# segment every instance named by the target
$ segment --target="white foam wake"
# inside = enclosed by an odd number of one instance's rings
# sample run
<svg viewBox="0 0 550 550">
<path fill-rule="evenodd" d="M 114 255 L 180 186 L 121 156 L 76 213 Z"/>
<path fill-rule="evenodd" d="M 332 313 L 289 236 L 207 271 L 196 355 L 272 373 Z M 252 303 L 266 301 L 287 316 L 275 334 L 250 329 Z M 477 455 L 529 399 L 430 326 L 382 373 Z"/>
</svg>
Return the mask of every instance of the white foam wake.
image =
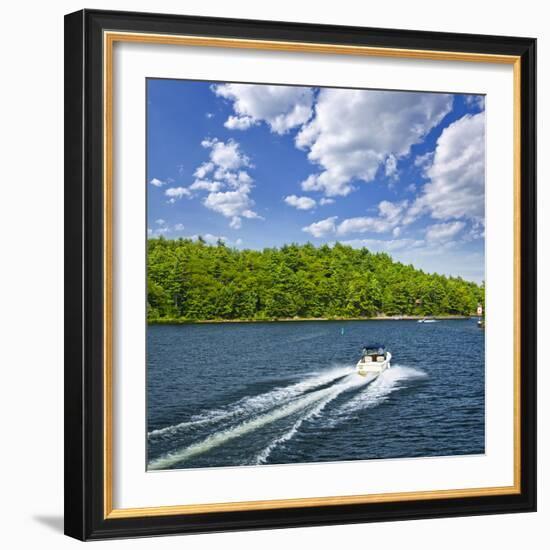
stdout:
<svg viewBox="0 0 550 550">
<path fill-rule="evenodd" d="M 371 408 L 380 404 L 387 400 L 392 393 L 401 388 L 406 381 L 426 377 L 426 373 L 420 370 L 409 367 L 395 365 L 381 373 L 371 384 L 353 398 L 342 405 L 338 411 L 339 416 L 348 417 L 350 414 L 366 408 Z"/>
<path fill-rule="evenodd" d="M 292 385 L 276 388 L 263 394 L 243 398 L 226 408 L 214 409 L 193 417 L 187 421 L 154 430 L 148 433 L 148 438 L 173 435 L 205 424 L 210 424 L 243 416 L 248 416 L 264 411 L 291 400 L 318 387 L 323 386 L 354 372 L 353 367 L 336 367 L 316 375 L 308 377 Z"/>
<path fill-rule="evenodd" d="M 171 452 L 151 461 L 148 465 L 149 469 L 164 469 L 194 457 L 265 426 L 301 411 L 306 411 L 306 415 L 313 414 L 309 407 L 317 406 L 313 409 L 320 410 L 342 393 L 365 383 L 365 379 L 355 375 L 346 377 L 343 381 L 329 387 L 313 391 L 268 412 L 255 417 L 225 430 L 214 433 L 203 440 L 184 448 Z"/>
</svg>

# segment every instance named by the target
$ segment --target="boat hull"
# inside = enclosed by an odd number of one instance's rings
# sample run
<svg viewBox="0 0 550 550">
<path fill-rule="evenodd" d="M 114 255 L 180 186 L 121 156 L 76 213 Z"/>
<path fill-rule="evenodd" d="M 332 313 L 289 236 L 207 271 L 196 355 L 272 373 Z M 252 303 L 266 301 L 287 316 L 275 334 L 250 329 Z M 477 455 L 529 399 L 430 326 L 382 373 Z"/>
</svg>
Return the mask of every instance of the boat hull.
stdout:
<svg viewBox="0 0 550 550">
<path fill-rule="evenodd" d="M 369 374 L 374 374 L 377 376 L 390 367 L 391 353 L 387 352 L 386 359 L 382 362 L 371 362 L 365 363 L 360 360 L 356 365 L 357 373 L 362 376 L 366 376 Z"/>
</svg>

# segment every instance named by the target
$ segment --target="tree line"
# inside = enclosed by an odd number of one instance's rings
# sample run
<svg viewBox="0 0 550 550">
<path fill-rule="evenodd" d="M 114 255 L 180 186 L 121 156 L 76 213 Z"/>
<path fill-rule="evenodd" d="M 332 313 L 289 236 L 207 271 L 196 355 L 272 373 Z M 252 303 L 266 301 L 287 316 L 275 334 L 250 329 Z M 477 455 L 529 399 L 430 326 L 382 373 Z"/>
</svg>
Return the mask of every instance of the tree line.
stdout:
<svg viewBox="0 0 550 550">
<path fill-rule="evenodd" d="M 247 319 L 252 320 L 267 320 L 285 318 L 321 318 L 372 317 L 384 315 L 416 315 L 425 316 L 474 314 L 479 303 L 484 305 L 484 286 L 455 277 L 432 274 L 395 261 L 387 253 L 372 253 L 367 248 L 357 249 L 339 244 L 316 247 L 310 243 L 302 245 L 293 244 L 260 250 L 241 250 L 227 246 L 221 240 L 213 247 L 200 238 L 196 242 L 189 239 L 170 240 L 161 237 L 148 239 L 147 296 L 147 316 L 149 322 Z"/>
</svg>

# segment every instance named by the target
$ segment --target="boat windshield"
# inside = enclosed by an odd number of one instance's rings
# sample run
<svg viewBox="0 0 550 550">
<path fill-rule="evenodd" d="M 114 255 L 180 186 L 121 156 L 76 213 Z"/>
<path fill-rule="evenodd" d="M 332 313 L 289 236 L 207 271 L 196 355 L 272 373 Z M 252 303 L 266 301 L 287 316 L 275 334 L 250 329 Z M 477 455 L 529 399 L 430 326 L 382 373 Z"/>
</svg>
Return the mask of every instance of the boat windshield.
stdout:
<svg viewBox="0 0 550 550">
<path fill-rule="evenodd" d="M 375 347 L 365 347 L 363 350 L 363 355 L 383 355 L 385 352 L 385 348 L 382 346 L 379 346 Z"/>
</svg>

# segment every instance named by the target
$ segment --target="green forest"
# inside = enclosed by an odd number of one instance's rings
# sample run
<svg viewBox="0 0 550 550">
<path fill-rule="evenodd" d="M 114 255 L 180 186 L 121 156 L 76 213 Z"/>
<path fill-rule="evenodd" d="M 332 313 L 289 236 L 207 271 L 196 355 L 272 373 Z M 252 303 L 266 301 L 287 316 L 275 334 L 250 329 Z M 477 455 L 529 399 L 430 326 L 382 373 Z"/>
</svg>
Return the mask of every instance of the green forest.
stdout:
<svg viewBox="0 0 550 550">
<path fill-rule="evenodd" d="M 337 243 L 333 246 L 322 246 L 289 244 L 279 248 L 266 248 L 262 250 L 241 250 L 226 246 L 221 240 L 213 247 L 200 238 L 196 242 L 189 239 L 168 240 L 161 237 L 148 239 L 147 315 L 149 323 L 218 320 L 266 320 L 296 318 L 354 318 L 403 315 L 428 316 L 474 314 L 479 303 L 484 304 L 484 286 L 455 277 L 430 274 L 395 261 L 387 253 L 372 253 L 367 248 L 357 249 Z"/>
</svg>

